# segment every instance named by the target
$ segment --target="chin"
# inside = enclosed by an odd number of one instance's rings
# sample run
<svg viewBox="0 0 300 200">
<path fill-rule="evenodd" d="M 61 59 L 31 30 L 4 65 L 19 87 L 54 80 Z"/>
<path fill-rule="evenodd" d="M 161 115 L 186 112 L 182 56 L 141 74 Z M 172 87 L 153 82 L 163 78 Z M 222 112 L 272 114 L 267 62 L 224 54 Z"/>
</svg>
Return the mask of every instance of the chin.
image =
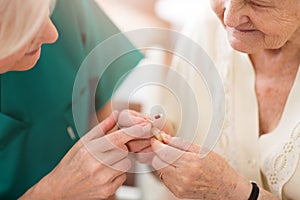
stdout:
<svg viewBox="0 0 300 200">
<path fill-rule="evenodd" d="M 22 58 L 24 59 L 19 60 L 15 65 L 13 69 L 15 70 L 13 71 L 26 71 L 32 69 L 36 64 L 40 57 L 40 52 L 36 53 L 35 55 L 31 56 L 26 56 Z"/>
<path fill-rule="evenodd" d="M 258 51 L 259 51 L 259 45 L 257 45 L 254 43 L 250 44 L 242 41 L 238 41 L 234 39 L 231 39 L 229 42 L 232 48 L 238 51 L 243 53 L 252 54 Z"/>
<path fill-rule="evenodd" d="M 33 62 L 26 65 L 19 67 L 21 66 L 16 66 L 16 70 L 14 71 L 26 71 L 31 69 L 34 68 L 35 64 L 36 66 L 37 60 Z"/>
<path fill-rule="evenodd" d="M 37 61 L 38 60 L 32 60 L 31 62 L 21 63 L 22 64 L 17 64 L 12 68 L 9 70 L 7 70 L 7 72 L 10 71 L 26 71 L 31 69 L 36 65 Z"/>
<path fill-rule="evenodd" d="M 0 67 L 0 74 L 2 74 L 13 71 L 26 71 L 32 69 L 35 65 L 37 61 L 34 61 L 34 62 L 26 64 L 25 66 L 25 64 L 21 65 L 16 65 L 10 68 L 5 69 L 3 68 L 1 69 Z"/>
<path fill-rule="evenodd" d="M 244 53 L 251 54 L 257 52 L 261 50 L 263 46 L 263 40 L 262 33 L 258 31 L 248 32 L 242 32 L 230 29 L 226 29 L 227 31 L 227 37 L 230 44 L 232 48 L 236 50 Z"/>
</svg>

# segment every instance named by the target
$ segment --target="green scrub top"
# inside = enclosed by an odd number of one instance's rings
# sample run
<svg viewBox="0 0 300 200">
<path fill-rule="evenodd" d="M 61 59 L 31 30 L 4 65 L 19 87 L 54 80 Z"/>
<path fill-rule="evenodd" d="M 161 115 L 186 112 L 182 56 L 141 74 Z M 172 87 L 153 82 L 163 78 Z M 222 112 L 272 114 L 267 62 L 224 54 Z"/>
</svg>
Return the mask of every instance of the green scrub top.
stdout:
<svg viewBox="0 0 300 200">
<path fill-rule="evenodd" d="M 0 75 L 0 199 L 16 199 L 53 169 L 70 148 L 78 139 L 72 113 L 72 90 L 76 74 L 84 58 L 97 44 L 114 34 L 120 32 L 112 23 L 93 0 L 58 0 L 52 16 L 53 21 L 57 27 L 60 37 L 55 44 L 43 46 L 42 55 L 36 66 L 31 70 L 24 72 L 11 72 Z M 112 91 L 120 77 L 137 65 L 142 57 L 141 53 L 137 50 L 114 61 L 106 74 L 101 79 L 96 95 L 95 105 L 97 109 L 104 105 L 112 95 Z M 82 104 L 82 121 L 87 124 L 88 106 L 84 104 L 89 97 L 89 84 L 85 83 L 81 94 L 77 98 Z M 125 37 L 127 45 L 133 45 Z M 75 138 L 70 135 L 71 131 L 75 132 Z"/>
</svg>

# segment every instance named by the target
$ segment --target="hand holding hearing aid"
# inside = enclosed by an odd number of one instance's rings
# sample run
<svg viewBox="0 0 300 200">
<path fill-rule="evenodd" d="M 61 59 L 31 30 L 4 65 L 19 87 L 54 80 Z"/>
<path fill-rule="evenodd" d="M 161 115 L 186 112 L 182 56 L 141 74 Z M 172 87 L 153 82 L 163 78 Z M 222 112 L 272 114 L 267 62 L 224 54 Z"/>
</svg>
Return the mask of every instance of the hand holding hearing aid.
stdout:
<svg viewBox="0 0 300 200">
<path fill-rule="evenodd" d="M 162 142 L 163 138 L 161 134 L 162 131 L 161 131 L 164 126 L 164 118 L 162 114 L 158 113 L 152 114 L 152 116 L 143 115 L 143 114 L 136 112 L 132 110 L 124 110 L 122 111 L 121 111 L 118 118 L 118 122 L 117 124 L 119 128 L 126 128 L 130 127 L 135 126 L 143 127 L 148 130 L 151 129 L 150 134 L 148 138 L 141 138 L 134 140 L 131 141 L 126 144 L 128 148 L 129 151 L 132 152 L 136 153 L 136 156 L 139 161 L 143 163 L 147 163 L 150 164 L 152 160 L 153 154 L 151 147 L 151 140 L 149 139 L 153 138 L 153 137 Z M 128 133 L 131 134 L 133 133 Z"/>
</svg>

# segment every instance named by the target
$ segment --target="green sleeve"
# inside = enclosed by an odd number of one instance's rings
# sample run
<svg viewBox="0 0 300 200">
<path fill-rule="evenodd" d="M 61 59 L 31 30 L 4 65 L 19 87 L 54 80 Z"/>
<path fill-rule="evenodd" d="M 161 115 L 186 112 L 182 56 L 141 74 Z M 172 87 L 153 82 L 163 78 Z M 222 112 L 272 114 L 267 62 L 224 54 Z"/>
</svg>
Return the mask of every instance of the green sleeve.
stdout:
<svg viewBox="0 0 300 200">
<path fill-rule="evenodd" d="M 87 56 L 97 45 L 106 40 L 109 39 L 114 35 L 120 33 L 120 30 L 116 27 L 102 10 L 101 10 L 96 2 L 92 0 L 65 0 L 65 2 L 71 2 L 70 4 L 77 6 L 77 16 L 78 14 L 79 27 L 81 31 L 81 37 L 83 40 L 85 52 Z M 104 73 L 101 77 L 97 89 L 95 106 L 97 110 L 107 102 L 111 97 L 119 82 L 124 75 L 134 68 L 143 57 L 140 51 L 136 50 L 127 54 L 117 57 L 106 69 Z M 124 36 L 123 40 L 121 45 L 128 46 L 125 48 L 134 48 L 133 44 Z M 101 57 L 103 57 L 103 51 L 99 51 L 99 55 L 97 55 L 99 67 L 107 67 L 105 66 L 101 66 Z M 100 75 L 98 74 L 92 74 L 89 81 L 97 81 Z M 113 50 L 113 46 L 107 51 Z M 74 1 L 78 1 L 78 3 L 74 3 Z"/>
</svg>

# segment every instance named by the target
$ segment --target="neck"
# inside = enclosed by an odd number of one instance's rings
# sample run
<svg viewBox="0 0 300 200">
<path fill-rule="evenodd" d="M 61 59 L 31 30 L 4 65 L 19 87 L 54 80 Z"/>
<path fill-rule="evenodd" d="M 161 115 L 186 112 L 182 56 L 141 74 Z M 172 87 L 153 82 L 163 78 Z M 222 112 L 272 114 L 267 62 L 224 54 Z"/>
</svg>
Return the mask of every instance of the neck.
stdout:
<svg viewBox="0 0 300 200">
<path fill-rule="evenodd" d="M 261 73 L 272 76 L 277 75 L 284 75 L 287 73 L 295 72 L 296 73 L 299 67 L 300 63 L 300 29 L 291 39 L 285 43 L 285 45 L 278 49 L 265 49 L 250 55 L 249 55 L 255 69 L 256 73 Z"/>
<path fill-rule="evenodd" d="M 286 46 L 284 47 L 279 49 L 273 50 L 263 50 L 257 53 L 249 55 L 253 65 L 256 72 L 257 73 L 263 74 L 271 76 L 281 75 L 285 75 L 286 73 L 290 74 L 292 72 L 296 72 L 300 64 L 300 48 L 294 48 Z"/>
</svg>

